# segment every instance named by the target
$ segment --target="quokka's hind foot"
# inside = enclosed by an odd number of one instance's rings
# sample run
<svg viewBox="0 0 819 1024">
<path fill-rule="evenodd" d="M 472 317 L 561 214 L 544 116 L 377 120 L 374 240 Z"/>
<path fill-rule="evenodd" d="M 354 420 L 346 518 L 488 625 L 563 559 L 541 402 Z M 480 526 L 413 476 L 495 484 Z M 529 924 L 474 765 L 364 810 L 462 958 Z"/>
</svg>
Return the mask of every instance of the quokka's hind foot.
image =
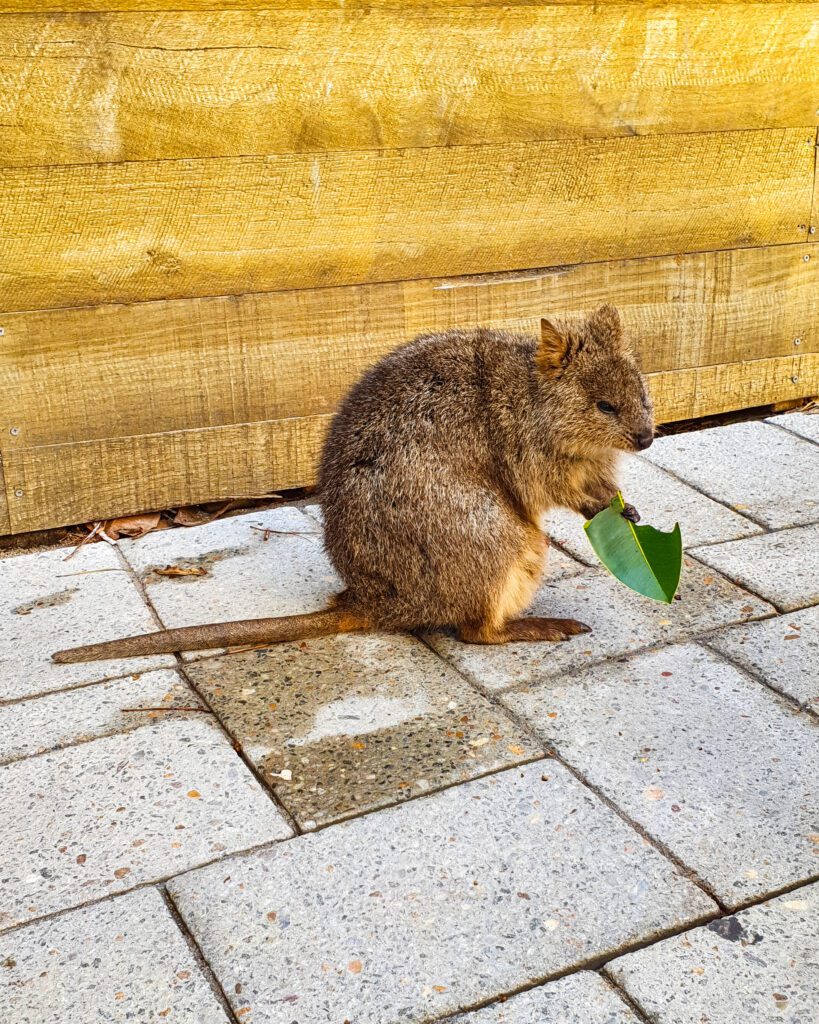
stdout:
<svg viewBox="0 0 819 1024">
<path fill-rule="evenodd" d="M 568 640 L 573 636 L 591 631 L 591 627 L 574 619 L 563 619 L 539 617 L 531 617 L 511 620 L 502 626 L 495 628 L 484 625 L 476 626 L 463 626 L 458 629 L 458 637 L 462 642 L 485 644 L 502 644 L 512 642 L 527 642 L 542 641 L 555 642 Z"/>
<path fill-rule="evenodd" d="M 577 620 L 571 619 L 535 617 L 510 620 L 503 628 L 505 636 L 503 642 L 534 641 L 548 641 L 552 642 L 565 641 L 576 635 L 591 632 L 591 627 Z"/>
</svg>

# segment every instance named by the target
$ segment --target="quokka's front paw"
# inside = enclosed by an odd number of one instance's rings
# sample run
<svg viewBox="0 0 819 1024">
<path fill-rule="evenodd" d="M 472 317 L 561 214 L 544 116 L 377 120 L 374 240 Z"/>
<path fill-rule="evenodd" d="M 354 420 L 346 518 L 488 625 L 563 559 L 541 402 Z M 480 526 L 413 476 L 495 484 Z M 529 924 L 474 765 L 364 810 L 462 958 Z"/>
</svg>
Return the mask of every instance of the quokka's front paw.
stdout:
<svg viewBox="0 0 819 1024">
<path fill-rule="evenodd" d="M 622 516 L 631 522 L 636 524 L 636 523 L 640 522 L 641 517 L 639 513 L 633 505 L 626 503 L 621 513 Z"/>
</svg>

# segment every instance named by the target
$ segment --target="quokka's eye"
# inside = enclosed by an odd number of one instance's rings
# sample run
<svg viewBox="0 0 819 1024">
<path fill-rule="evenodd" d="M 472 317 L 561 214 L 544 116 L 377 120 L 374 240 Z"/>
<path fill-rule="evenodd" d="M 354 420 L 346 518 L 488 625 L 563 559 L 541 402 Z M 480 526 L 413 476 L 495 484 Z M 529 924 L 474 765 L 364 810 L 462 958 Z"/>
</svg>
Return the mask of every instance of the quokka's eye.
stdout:
<svg viewBox="0 0 819 1024">
<path fill-rule="evenodd" d="M 618 411 L 616 407 L 606 401 L 602 401 L 597 402 L 597 407 L 599 411 L 609 415 L 617 415 Z"/>
</svg>

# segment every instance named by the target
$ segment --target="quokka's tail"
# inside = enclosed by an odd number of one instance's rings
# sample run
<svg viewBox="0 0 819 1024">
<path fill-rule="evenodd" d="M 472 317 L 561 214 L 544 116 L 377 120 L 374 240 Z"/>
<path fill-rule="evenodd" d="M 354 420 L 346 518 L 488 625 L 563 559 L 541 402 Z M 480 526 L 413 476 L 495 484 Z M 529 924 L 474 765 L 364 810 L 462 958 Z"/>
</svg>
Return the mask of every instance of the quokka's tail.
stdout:
<svg viewBox="0 0 819 1024">
<path fill-rule="evenodd" d="M 370 625 L 362 618 L 340 609 L 333 608 L 312 613 L 274 618 L 244 620 L 222 623 L 216 623 L 172 629 L 58 651 L 52 655 L 53 662 L 70 663 L 115 658 L 132 657 L 253 644 L 274 643 L 313 638 L 365 629 Z"/>
</svg>

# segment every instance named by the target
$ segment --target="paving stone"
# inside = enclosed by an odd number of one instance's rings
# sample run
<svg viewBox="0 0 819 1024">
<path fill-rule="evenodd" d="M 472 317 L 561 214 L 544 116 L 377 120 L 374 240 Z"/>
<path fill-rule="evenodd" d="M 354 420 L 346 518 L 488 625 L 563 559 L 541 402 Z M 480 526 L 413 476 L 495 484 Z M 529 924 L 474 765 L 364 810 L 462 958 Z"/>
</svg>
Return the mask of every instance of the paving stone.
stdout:
<svg viewBox="0 0 819 1024">
<path fill-rule="evenodd" d="M 122 552 L 141 576 L 152 604 L 167 628 L 237 619 L 282 616 L 309 612 L 325 607 L 329 598 L 343 588 L 321 547 L 321 532 L 316 523 L 293 506 L 216 521 L 205 526 L 158 532 L 134 542 L 122 542 Z M 161 576 L 155 570 L 170 566 L 204 571 L 205 575 Z M 202 657 L 201 651 L 183 654 L 187 661 Z"/>
<path fill-rule="evenodd" d="M 637 1024 L 638 1019 L 618 994 L 598 974 L 582 971 L 535 989 L 523 992 L 504 1001 L 474 1012 L 453 1018 L 451 1024 Z"/>
<path fill-rule="evenodd" d="M 733 906 L 810 877 L 819 871 L 817 824 L 819 820 L 819 724 L 789 707 L 770 691 L 712 653 L 695 645 L 681 645 L 640 656 L 628 662 L 602 665 L 572 679 L 548 682 L 529 692 L 505 696 L 504 702 L 524 716 L 560 755 L 710 884 L 726 905 Z"/>
<path fill-rule="evenodd" d="M 809 440 L 819 443 L 819 413 L 801 413 L 797 412 L 767 418 L 766 422 L 790 431 Z"/>
<path fill-rule="evenodd" d="M 90 544 L 77 551 L 67 562 L 68 548 L 17 555 L 0 560 L 0 701 L 63 689 L 81 684 L 175 664 L 172 656 L 60 665 L 50 661 L 54 650 L 156 629 L 156 624 L 115 551 L 108 544 Z"/>
<path fill-rule="evenodd" d="M 537 756 L 541 751 L 495 705 L 480 694 L 433 652 L 409 635 L 370 635 L 342 636 L 275 646 L 269 649 L 199 661 L 190 666 L 191 677 L 231 733 L 276 790 L 277 795 L 304 828 L 413 797 L 430 790 Z"/>
<path fill-rule="evenodd" d="M 79 1024 L 93 1021 L 120 1024 L 130 1021 L 167 1021 L 179 1024 L 228 1024 L 228 1019 L 158 891 L 148 888 L 0 935 L 0 961 L 3 983 L 0 987 L 0 1019 L 17 1024 Z"/>
<path fill-rule="evenodd" d="M 684 547 L 720 542 L 760 533 L 759 526 L 686 485 L 652 463 L 636 456 L 623 459 L 621 478 L 622 493 L 641 513 L 642 521 L 662 530 L 671 530 L 676 522 L 680 523 Z M 600 564 L 583 530 L 585 519 L 578 514 L 565 509 L 549 512 L 544 523 L 546 533 L 575 557 L 597 568 Z"/>
<path fill-rule="evenodd" d="M 160 670 L 9 704 L 0 707 L 0 764 L 94 738 L 131 730 L 168 714 L 172 708 L 202 708 L 201 701 L 173 670 Z M 145 708 L 140 712 L 124 710 Z"/>
<path fill-rule="evenodd" d="M 238 1015 L 247 1008 L 254 1024 L 279 1024 L 354 1021 L 358 1024 L 419 1023 L 469 1006 L 664 929 L 710 914 L 714 904 L 556 762 L 545 760 L 465 784 L 171 880 L 168 889 Z"/>
<path fill-rule="evenodd" d="M 590 664 L 661 643 L 676 641 L 721 625 L 762 616 L 772 611 L 771 606 L 739 589 L 718 574 L 686 557 L 679 594 L 681 600 L 668 605 L 653 602 L 631 591 L 604 571 L 590 571 L 581 576 L 549 582 L 541 587 L 529 612 L 534 615 L 576 618 L 591 626 L 594 631 L 560 643 L 536 642 L 489 646 L 464 644 L 445 633 L 430 634 L 428 639 L 435 649 L 478 685 L 494 691 L 581 669 Z"/>
<path fill-rule="evenodd" d="M 658 439 L 643 456 L 758 523 L 775 529 L 819 521 L 819 491 L 815 483 L 819 476 L 819 452 L 815 445 L 762 422 L 743 422 Z"/>
<path fill-rule="evenodd" d="M 657 1024 L 691 1024 L 695 1022 L 730 1024 L 745 1021 L 755 1024 L 780 1024 L 783 1020 L 796 1024 L 816 1024 L 819 994 L 819 885 L 814 884 L 708 925 L 668 939 L 613 961 L 606 968 Z"/>
<path fill-rule="evenodd" d="M 731 627 L 708 637 L 709 646 L 726 655 L 751 672 L 758 675 L 774 688 L 789 696 L 805 707 L 810 707 L 819 712 L 819 606 L 750 624 Z"/>
<path fill-rule="evenodd" d="M 785 611 L 790 611 L 819 602 L 819 524 L 696 549 L 691 552 L 694 556 Z"/>
<path fill-rule="evenodd" d="M 4 817 L 0 838 L 0 929 L 165 877 L 241 849 L 289 836 L 292 831 L 219 729 L 203 716 L 171 721 L 19 761 L 0 769 L 0 802 Z"/>
</svg>

